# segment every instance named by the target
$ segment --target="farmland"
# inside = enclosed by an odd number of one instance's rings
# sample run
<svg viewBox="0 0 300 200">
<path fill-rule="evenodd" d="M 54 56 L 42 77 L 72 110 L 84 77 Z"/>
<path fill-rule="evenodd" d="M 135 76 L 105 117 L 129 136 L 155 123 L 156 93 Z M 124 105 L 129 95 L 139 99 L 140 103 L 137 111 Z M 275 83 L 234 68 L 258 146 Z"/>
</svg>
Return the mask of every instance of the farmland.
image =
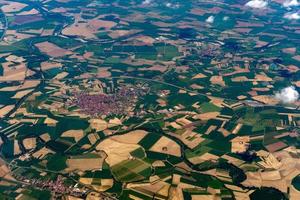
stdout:
<svg viewBox="0 0 300 200">
<path fill-rule="evenodd" d="M 299 95 L 300 39 L 299 1 L 233 0 L 210 1 L 106 0 L 0 0 L 0 199 L 168 199 L 172 200 L 199 199 L 223 200 L 236 199 L 256 200 L 265 199 L 300 199 L 299 166 L 300 106 Z"/>
</svg>

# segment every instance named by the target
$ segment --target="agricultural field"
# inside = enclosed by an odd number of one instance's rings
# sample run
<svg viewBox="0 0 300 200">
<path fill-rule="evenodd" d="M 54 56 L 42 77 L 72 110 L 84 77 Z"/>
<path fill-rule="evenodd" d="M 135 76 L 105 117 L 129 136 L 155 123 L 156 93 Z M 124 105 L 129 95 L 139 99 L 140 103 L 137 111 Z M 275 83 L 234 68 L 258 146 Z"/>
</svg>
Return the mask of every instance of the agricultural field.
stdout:
<svg viewBox="0 0 300 200">
<path fill-rule="evenodd" d="M 0 199 L 42 200 L 53 199 L 100 199 L 215 200 L 278 200 L 300 200 L 300 139 L 300 47 L 300 2 L 296 0 L 220 0 L 216 1 L 198 0 L 164 0 L 0 0 Z"/>
</svg>

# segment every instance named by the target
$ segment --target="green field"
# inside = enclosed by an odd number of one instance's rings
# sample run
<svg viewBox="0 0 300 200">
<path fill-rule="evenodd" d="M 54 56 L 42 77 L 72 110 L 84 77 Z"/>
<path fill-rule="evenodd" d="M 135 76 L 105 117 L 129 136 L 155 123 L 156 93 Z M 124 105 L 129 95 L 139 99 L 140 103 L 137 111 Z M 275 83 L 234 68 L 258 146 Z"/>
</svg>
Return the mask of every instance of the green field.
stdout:
<svg viewBox="0 0 300 200">
<path fill-rule="evenodd" d="M 114 176 L 118 181 L 125 182 L 131 182 L 143 180 L 150 176 L 151 170 L 151 166 L 147 163 L 143 161 L 138 159 L 133 159 L 135 160 L 127 160 L 123 161 L 120 163 L 111 167 L 112 172 Z"/>
</svg>

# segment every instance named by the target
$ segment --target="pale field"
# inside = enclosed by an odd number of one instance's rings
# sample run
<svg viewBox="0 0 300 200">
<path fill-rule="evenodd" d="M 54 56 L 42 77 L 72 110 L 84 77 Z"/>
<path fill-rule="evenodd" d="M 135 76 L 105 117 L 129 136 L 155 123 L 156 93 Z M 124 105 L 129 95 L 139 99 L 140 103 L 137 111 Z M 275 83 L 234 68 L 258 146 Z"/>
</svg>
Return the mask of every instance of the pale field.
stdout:
<svg viewBox="0 0 300 200">
<path fill-rule="evenodd" d="M 40 135 L 40 138 L 46 142 L 50 141 L 51 139 L 50 135 L 47 133 L 43 133 L 45 134 Z"/>
<path fill-rule="evenodd" d="M 265 74 L 256 74 L 255 79 L 254 77 L 254 81 L 260 81 L 261 83 L 261 81 L 265 82 L 269 82 L 274 80 L 273 79 L 269 77 Z"/>
<path fill-rule="evenodd" d="M 180 89 L 178 92 L 178 94 L 186 94 L 188 92 L 186 90 Z M 191 94 L 190 96 L 192 96 Z"/>
<path fill-rule="evenodd" d="M 200 73 L 196 74 L 196 75 L 191 78 L 193 79 L 200 79 L 208 77 L 207 76 L 201 73 Z"/>
<path fill-rule="evenodd" d="M 127 16 L 122 18 L 125 23 L 130 22 L 139 22 L 144 23 L 146 18 L 145 15 L 144 15 L 140 13 L 132 13 L 134 14 L 125 15 Z"/>
<path fill-rule="evenodd" d="M 243 189 L 240 187 L 234 185 L 226 184 L 225 185 L 227 189 L 228 187 L 228 189 L 240 192 L 245 192 L 245 193 L 249 190 Z"/>
<path fill-rule="evenodd" d="M 297 55 L 291 58 L 295 59 L 293 60 L 300 61 L 300 55 Z"/>
<path fill-rule="evenodd" d="M 79 158 L 81 159 L 76 158 L 72 159 L 73 158 L 67 159 L 66 163 L 68 167 L 67 169 L 64 169 L 69 172 L 77 170 L 82 171 L 87 171 L 103 169 L 102 168 L 105 157 L 104 155 L 104 157 L 94 158 Z"/>
<path fill-rule="evenodd" d="M 149 45 L 153 45 L 153 44 L 156 40 L 153 38 L 149 36 L 141 35 L 138 36 L 134 38 L 134 39 L 145 44 Z"/>
<path fill-rule="evenodd" d="M 100 139 L 99 135 L 96 133 L 91 133 L 87 136 L 88 138 L 90 143 L 93 145 Z"/>
<path fill-rule="evenodd" d="M 236 28 L 232 29 L 232 30 L 238 33 L 243 33 L 241 34 L 245 33 L 248 33 L 252 31 L 254 29 L 250 28 Z"/>
<path fill-rule="evenodd" d="M 196 15 L 202 16 L 207 13 L 207 11 L 199 8 L 195 8 L 191 9 L 190 13 Z"/>
<path fill-rule="evenodd" d="M 164 162 L 160 160 L 157 160 L 153 162 L 152 165 L 154 167 L 164 167 L 165 166 Z"/>
<path fill-rule="evenodd" d="M 6 174 L 10 173 L 10 171 L 6 164 L 5 163 L 1 158 L 0 160 L 0 165 L 1 163 L 0 168 L 0 177 L 4 177 Z"/>
<path fill-rule="evenodd" d="M 166 28 L 174 26 L 174 24 L 172 23 L 167 23 L 160 21 L 155 21 L 150 23 L 152 24 L 159 27 Z"/>
<path fill-rule="evenodd" d="M 291 54 L 295 54 L 297 50 L 295 47 L 290 47 L 292 48 L 283 48 L 282 51 L 284 53 Z"/>
<path fill-rule="evenodd" d="M 109 70 L 112 68 L 110 67 L 100 67 L 99 69 L 98 67 L 97 73 L 97 77 L 100 78 L 104 78 L 111 77 L 111 72 Z"/>
<path fill-rule="evenodd" d="M 94 185 L 92 184 L 95 179 L 93 178 L 85 178 L 83 177 L 79 179 L 79 183 L 80 181 L 81 183 L 86 185 L 90 185 L 94 188 L 93 189 L 99 192 L 100 192 L 104 191 L 112 187 L 113 185 L 114 180 L 112 179 L 101 179 L 100 182 L 101 185 Z M 99 180 L 98 178 L 97 181 Z M 97 197 L 96 199 L 98 199 Z"/>
<path fill-rule="evenodd" d="M 107 158 L 104 160 L 111 166 L 113 166 L 125 160 L 129 159 L 130 155 L 130 151 L 131 152 L 137 149 L 142 146 L 135 144 L 127 144 L 118 142 L 110 138 L 108 138 L 98 144 L 96 147 L 97 150 L 101 150 L 103 151 L 107 154 Z"/>
<path fill-rule="evenodd" d="M 285 68 L 290 72 L 295 73 L 299 71 L 299 67 L 298 67 L 294 65 L 289 65 Z"/>
<path fill-rule="evenodd" d="M 300 191 L 299 191 L 296 189 L 295 188 L 292 184 L 290 187 L 290 200 L 296 200 L 300 199 Z"/>
<path fill-rule="evenodd" d="M 20 33 L 15 30 L 7 30 L 5 35 L 4 39 L 7 44 L 12 44 L 16 42 L 21 40 L 30 38 L 35 37 L 35 35 L 26 33 Z"/>
<path fill-rule="evenodd" d="M 118 24 L 112 21 L 107 21 L 96 18 L 89 20 L 83 20 L 79 14 L 76 15 L 75 16 L 75 22 L 71 25 L 63 29 L 62 32 L 64 35 L 73 36 L 80 36 L 89 39 L 97 39 L 97 36 L 94 34 L 98 33 L 100 28 L 105 28 L 103 29 L 108 30 L 116 26 Z"/>
<path fill-rule="evenodd" d="M 91 147 L 91 145 L 89 144 L 85 144 L 81 146 L 81 149 L 86 150 L 90 149 Z"/>
<path fill-rule="evenodd" d="M 43 29 L 43 32 L 42 30 L 41 36 L 49 36 L 54 34 L 54 29 Z"/>
<path fill-rule="evenodd" d="M 166 199 L 168 197 L 170 188 L 171 186 L 169 184 L 165 184 L 167 185 L 163 185 L 165 186 L 161 188 L 158 192 L 158 194 L 164 196 Z"/>
<path fill-rule="evenodd" d="M 15 105 L 8 105 L 6 106 L 5 106 L 1 108 L 0 109 L 0 118 L 2 118 L 12 110 L 15 108 Z"/>
<path fill-rule="evenodd" d="M 266 87 L 262 87 L 260 88 L 252 88 L 253 91 L 265 92 L 270 91 L 270 88 Z"/>
<path fill-rule="evenodd" d="M 112 186 L 113 184 L 113 179 L 101 179 L 101 185 L 104 186 Z"/>
<path fill-rule="evenodd" d="M 143 130 L 135 130 L 133 131 L 132 131 L 123 135 L 117 135 L 112 137 L 112 140 L 122 143 L 133 144 L 137 144 L 149 133 Z"/>
<path fill-rule="evenodd" d="M 108 124 L 105 120 L 99 119 L 90 119 L 89 121 L 91 128 L 95 129 L 97 131 L 102 131 L 108 128 Z"/>
<path fill-rule="evenodd" d="M 20 11 L 28 5 L 26 4 L 17 2 L 9 1 L 5 1 L 3 2 L 7 5 L 4 5 L 0 8 L 4 11 L 2 12 L 9 13 L 16 12 Z"/>
<path fill-rule="evenodd" d="M 21 119 L 17 121 L 21 122 L 26 123 L 36 124 L 38 121 L 38 119 Z"/>
<path fill-rule="evenodd" d="M 84 135 L 84 131 L 82 130 L 69 130 L 65 132 L 60 136 L 63 137 L 73 137 L 77 143 L 80 139 L 82 139 Z"/>
<path fill-rule="evenodd" d="M 109 128 L 112 127 L 120 125 L 122 125 L 122 121 L 118 118 L 116 117 L 114 118 L 109 120 L 108 125 Z"/>
<path fill-rule="evenodd" d="M 225 85 L 225 83 L 222 76 L 212 76 L 210 79 L 210 81 L 212 84 L 219 85 L 224 87 Z"/>
<path fill-rule="evenodd" d="M 201 135 L 189 129 L 187 129 L 184 133 L 180 135 L 175 133 L 169 133 L 173 136 L 179 139 L 186 145 L 191 149 L 195 148 L 197 146 L 202 142 L 206 139 L 203 139 L 201 136 Z M 194 139 L 189 139 L 192 138 Z"/>
<path fill-rule="evenodd" d="M 171 187 L 170 186 L 170 184 L 163 181 L 154 181 L 156 182 L 148 183 L 128 183 L 126 186 L 126 188 L 136 190 L 134 189 L 139 190 L 139 189 L 141 190 L 148 191 L 154 194 L 159 193 L 160 193 L 160 191 L 164 189 L 165 191 L 165 187 L 168 186 L 167 188 Z"/>
<path fill-rule="evenodd" d="M 43 147 L 43 148 L 39 150 L 32 154 L 33 157 L 39 159 L 43 159 L 46 155 L 50 153 L 52 154 L 55 153 L 51 150 L 45 147 Z"/>
<path fill-rule="evenodd" d="M 190 68 L 191 67 L 185 65 L 183 66 L 177 66 L 175 67 L 175 71 L 179 73 L 187 73 Z M 187 77 L 182 77 L 185 78 Z"/>
<path fill-rule="evenodd" d="M 198 84 L 194 84 L 190 85 L 191 88 L 196 90 L 200 89 L 204 89 L 204 87 Z"/>
<path fill-rule="evenodd" d="M 32 34 L 41 34 L 43 30 L 42 28 L 38 29 L 30 29 L 22 31 L 25 33 Z"/>
<path fill-rule="evenodd" d="M 167 102 L 165 100 L 161 99 L 157 99 L 156 102 L 159 103 L 159 106 L 163 107 L 167 106 Z"/>
<path fill-rule="evenodd" d="M 141 30 L 113 30 L 108 33 L 108 34 L 111 38 L 116 39 L 120 37 L 128 36 L 134 34 L 141 32 Z"/>
<path fill-rule="evenodd" d="M 259 48 L 264 46 L 270 43 L 262 41 L 261 40 L 257 40 L 256 43 L 255 47 L 253 48 Z"/>
<path fill-rule="evenodd" d="M 2 63 L 3 71 L 3 76 L 0 76 L 0 81 L 24 81 L 24 80 L 26 76 L 27 68 L 25 63 L 21 63 L 12 67 L 10 65 L 14 64 L 11 62 L 5 62 L 7 63 Z"/>
<path fill-rule="evenodd" d="M 52 43 L 48 42 L 42 42 L 40 43 L 36 43 L 35 46 L 43 53 L 47 54 L 49 56 L 56 58 L 56 57 L 60 57 L 72 54 L 72 52 L 68 50 L 62 48 Z"/>
<path fill-rule="evenodd" d="M 68 195 L 66 195 L 65 198 L 65 200 L 85 200 L 81 198 Z"/>
<path fill-rule="evenodd" d="M 191 195 L 192 199 L 193 200 L 216 200 L 216 196 L 212 194 L 199 195 L 195 194 L 196 195 Z"/>
<path fill-rule="evenodd" d="M 28 150 L 36 148 L 36 138 L 27 138 L 23 140 L 23 144 L 26 150 L 27 149 Z"/>
<path fill-rule="evenodd" d="M 135 58 L 134 60 L 130 58 L 128 58 L 122 61 L 122 63 L 123 63 L 135 66 L 139 66 L 139 67 L 143 65 L 155 65 L 155 61 L 148 60 L 144 59 L 139 59 Z"/>
<path fill-rule="evenodd" d="M 241 153 L 245 152 L 248 148 L 249 147 L 250 137 L 248 136 L 239 136 L 231 140 L 231 152 L 237 153 L 237 152 Z"/>
<path fill-rule="evenodd" d="M 277 142 L 267 145 L 266 148 L 269 152 L 274 152 L 278 150 L 282 149 L 288 146 L 288 145 L 283 142 L 279 141 L 280 142 Z"/>
<path fill-rule="evenodd" d="M 33 91 L 33 89 L 27 89 L 29 90 L 25 90 L 17 92 L 14 96 L 10 97 L 13 99 L 20 99 L 27 95 Z"/>
<path fill-rule="evenodd" d="M 80 182 L 85 185 L 91 185 L 93 181 L 93 178 L 85 178 L 81 177 L 79 180 L 79 182 Z"/>
<path fill-rule="evenodd" d="M 252 100 L 253 99 L 262 103 L 270 105 L 275 105 L 279 103 L 279 100 L 271 96 L 263 95 L 258 95 L 256 96 L 252 96 Z"/>
<path fill-rule="evenodd" d="M 182 189 L 183 188 L 181 188 L 177 186 L 178 187 L 171 187 L 169 191 L 169 199 L 172 200 L 184 200 Z"/>
<path fill-rule="evenodd" d="M 46 71 L 50 69 L 59 68 L 63 67 L 62 66 L 62 64 L 58 62 L 44 61 L 46 62 L 42 62 L 41 65 L 41 67 L 42 71 Z"/>
<path fill-rule="evenodd" d="M 194 164 L 199 164 L 205 161 L 212 160 L 218 160 L 219 158 L 220 157 L 207 152 L 200 156 L 196 156 L 191 158 L 189 158 L 189 161 L 193 163 Z"/>
<path fill-rule="evenodd" d="M 213 125 L 209 126 L 209 127 L 204 134 L 205 135 L 209 135 L 212 131 L 216 130 L 217 126 Z"/>
<path fill-rule="evenodd" d="M 163 73 L 163 72 L 167 71 L 168 67 L 169 66 L 157 65 L 153 65 L 153 66 L 145 68 L 138 68 L 139 71 L 158 71 Z"/>
<path fill-rule="evenodd" d="M 186 126 L 192 124 L 192 121 L 189 120 L 184 117 L 180 118 L 179 118 L 175 120 L 177 123 L 183 126 Z"/>
<path fill-rule="evenodd" d="M 167 154 L 179 157 L 181 156 L 181 149 L 179 144 L 178 144 L 174 141 L 164 136 L 162 136 L 150 149 L 150 151 L 166 154 Z"/>
<path fill-rule="evenodd" d="M 216 118 L 220 113 L 221 112 L 206 112 L 208 113 L 198 114 L 194 116 L 193 115 L 193 119 L 199 119 L 205 121 L 207 120 Z"/>
<path fill-rule="evenodd" d="M 77 23 L 65 28 L 62 32 L 64 35 L 71 36 L 80 36 L 84 37 L 88 39 L 95 39 L 97 38 L 95 34 L 94 35 L 95 30 L 90 30 L 87 23 Z"/>
<path fill-rule="evenodd" d="M 87 195 L 86 200 L 97 200 L 101 199 L 100 195 L 102 195 L 100 193 L 96 192 L 89 192 Z"/>
<path fill-rule="evenodd" d="M 180 183 L 181 175 L 175 174 L 174 174 L 172 178 L 172 184 L 174 185 L 178 185 Z"/>
<path fill-rule="evenodd" d="M 234 128 L 232 132 L 233 134 L 237 134 L 242 127 L 244 125 L 240 123 L 238 124 L 237 124 L 235 128 Z"/>
<path fill-rule="evenodd" d="M 44 124 L 51 125 L 55 125 L 59 122 L 58 121 L 51 118 L 47 117 L 44 122 Z"/>
<path fill-rule="evenodd" d="M 277 171 L 273 171 L 269 172 L 246 172 L 247 179 L 242 183 L 242 185 L 247 186 L 251 186 L 260 187 L 264 186 L 265 187 L 272 187 L 277 189 L 281 191 L 286 193 L 287 191 L 288 185 L 289 185 L 287 180 L 283 177 L 281 177 L 280 173 Z"/>
<path fill-rule="evenodd" d="M 229 161 L 227 162 L 234 164 L 232 165 L 238 166 L 243 165 L 241 164 L 246 163 L 244 161 L 230 156 L 225 154 L 226 155 L 224 155 L 220 157 Z"/>
<path fill-rule="evenodd" d="M 221 128 L 218 129 L 218 131 L 222 133 L 224 137 L 226 137 L 230 135 L 232 133 L 227 130 L 221 127 Z"/>
<path fill-rule="evenodd" d="M 94 52 L 85 52 L 83 55 L 84 60 L 85 59 L 89 59 L 94 56 Z"/>
<path fill-rule="evenodd" d="M 250 79 L 249 79 L 245 76 L 239 76 L 237 77 L 231 78 L 231 81 L 234 82 L 241 82 L 250 81 Z"/>
<path fill-rule="evenodd" d="M 33 8 L 34 9 L 32 9 L 28 11 L 24 11 L 16 14 L 19 15 L 32 15 L 39 14 L 39 11 Z"/>
<path fill-rule="evenodd" d="M 181 162 L 175 165 L 175 166 L 180 169 L 186 171 L 191 171 L 194 169 L 191 169 L 185 162 Z"/>
<path fill-rule="evenodd" d="M 34 88 L 40 84 L 40 80 L 25 80 L 23 84 L 19 89 L 23 89 L 21 90 L 25 89 Z"/>
<path fill-rule="evenodd" d="M 18 155 L 22 153 L 22 152 L 18 143 L 18 140 L 14 140 L 14 151 L 13 149 L 14 155 Z"/>
<path fill-rule="evenodd" d="M 51 12 L 58 13 L 63 13 L 68 12 L 68 9 L 61 7 L 57 7 L 53 9 L 52 8 Z"/>
<path fill-rule="evenodd" d="M 57 79 L 58 80 L 63 79 L 69 75 L 69 73 L 67 72 L 62 72 L 58 74 L 54 77 L 53 78 L 53 79 Z"/>
<path fill-rule="evenodd" d="M 223 107 L 224 107 L 223 103 L 224 105 L 224 99 L 210 96 L 208 97 L 211 101 L 209 102 L 212 103 L 218 107 L 222 108 Z"/>
<path fill-rule="evenodd" d="M 279 172 L 280 171 L 275 170 L 277 171 L 272 171 L 260 172 L 260 173 L 262 180 L 269 181 L 273 181 L 280 180 L 282 178 Z"/>
<path fill-rule="evenodd" d="M 250 72 L 248 68 L 242 68 L 238 66 L 236 66 L 232 68 L 235 70 L 235 71 L 223 74 L 223 76 L 230 76 L 241 73 L 246 73 Z"/>
</svg>

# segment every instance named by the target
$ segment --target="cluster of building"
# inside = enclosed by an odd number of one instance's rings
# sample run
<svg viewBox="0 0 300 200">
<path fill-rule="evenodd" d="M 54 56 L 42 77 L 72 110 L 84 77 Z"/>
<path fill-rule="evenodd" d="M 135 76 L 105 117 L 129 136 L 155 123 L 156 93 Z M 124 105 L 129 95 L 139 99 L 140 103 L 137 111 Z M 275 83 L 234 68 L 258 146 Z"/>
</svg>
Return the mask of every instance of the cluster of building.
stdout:
<svg viewBox="0 0 300 200">
<path fill-rule="evenodd" d="M 81 197 L 86 195 L 88 191 L 87 189 L 83 189 L 76 187 L 72 186 L 68 186 L 64 184 L 63 177 L 60 175 L 59 174 L 56 181 L 50 180 L 30 179 L 26 177 L 22 176 L 19 176 L 15 177 L 17 180 L 22 182 L 27 185 L 29 185 L 38 189 L 51 191 L 54 195 L 58 197 L 59 196 L 68 194 L 77 197 Z"/>
<path fill-rule="evenodd" d="M 83 92 L 75 94 L 75 97 L 72 103 L 79 107 L 81 111 L 88 115 L 97 116 L 108 115 L 112 113 L 115 114 L 129 114 L 130 110 L 138 98 L 139 96 L 143 95 L 143 91 L 138 88 L 124 88 L 119 89 L 116 93 L 110 94 L 106 94 L 102 93 L 98 94 L 92 94 Z"/>
</svg>

